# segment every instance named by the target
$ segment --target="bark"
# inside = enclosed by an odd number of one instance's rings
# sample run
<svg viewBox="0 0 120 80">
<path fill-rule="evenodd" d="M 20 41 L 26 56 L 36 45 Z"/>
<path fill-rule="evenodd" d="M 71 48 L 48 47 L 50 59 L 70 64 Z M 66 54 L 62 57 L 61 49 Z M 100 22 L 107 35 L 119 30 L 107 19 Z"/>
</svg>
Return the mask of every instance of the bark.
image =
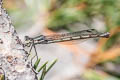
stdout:
<svg viewBox="0 0 120 80">
<path fill-rule="evenodd" d="M 23 46 L 22 43 L 17 35 L 16 31 L 15 31 L 10 19 L 4 8 L 2 8 L 2 2 L 0 2 L 0 69 L 3 69 L 1 70 L 0 71 L 4 70 L 5 74 L 5 80 L 35 80 L 35 73 L 32 71 L 31 64 L 27 59 L 27 56 L 26 51 L 25 51 Z M 0 73 L 2 73 L 1 71 Z"/>
</svg>

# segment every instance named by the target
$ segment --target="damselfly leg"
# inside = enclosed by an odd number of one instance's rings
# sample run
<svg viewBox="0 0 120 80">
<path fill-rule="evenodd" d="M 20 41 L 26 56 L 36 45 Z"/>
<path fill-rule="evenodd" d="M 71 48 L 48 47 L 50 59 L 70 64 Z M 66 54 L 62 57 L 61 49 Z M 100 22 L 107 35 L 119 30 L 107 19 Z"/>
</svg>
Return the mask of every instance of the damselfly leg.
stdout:
<svg viewBox="0 0 120 80">
<path fill-rule="evenodd" d="M 36 40 L 34 39 L 43 40 L 45 38 L 43 37 L 45 36 L 41 35 L 39 36 L 38 36 L 34 38 L 30 38 L 29 36 L 25 36 L 25 45 L 24 46 L 30 47 L 28 54 L 29 57 L 30 54 L 33 47 L 35 51 L 35 54 L 32 59 L 34 59 L 35 55 L 36 56 L 38 61 L 38 56 L 36 48 L 35 44 L 36 46 L 35 42 Z"/>
</svg>

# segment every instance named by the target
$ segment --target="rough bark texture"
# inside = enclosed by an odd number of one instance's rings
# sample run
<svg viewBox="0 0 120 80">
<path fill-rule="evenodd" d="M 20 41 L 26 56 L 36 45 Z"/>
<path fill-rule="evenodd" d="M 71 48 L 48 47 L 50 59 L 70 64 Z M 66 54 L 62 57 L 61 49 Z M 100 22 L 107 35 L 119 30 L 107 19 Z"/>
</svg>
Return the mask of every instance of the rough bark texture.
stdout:
<svg viewBox="0 0 120 80">
<path fill-rule="evenodd" d="M 0 67 L 4 70 L 5 74 L 5 80 L 35 80 L 35 75 L 32 70 L 29 61 L 27 61 L 27 59 L 26 52 L 25 52 L 21 42 L 15 31 L 13 26 L 12 25 L 11 21 L 7 13 L 6 14 L 6 10 L 2 8 L 2 3 L 0 3 Z"/>
</svg>

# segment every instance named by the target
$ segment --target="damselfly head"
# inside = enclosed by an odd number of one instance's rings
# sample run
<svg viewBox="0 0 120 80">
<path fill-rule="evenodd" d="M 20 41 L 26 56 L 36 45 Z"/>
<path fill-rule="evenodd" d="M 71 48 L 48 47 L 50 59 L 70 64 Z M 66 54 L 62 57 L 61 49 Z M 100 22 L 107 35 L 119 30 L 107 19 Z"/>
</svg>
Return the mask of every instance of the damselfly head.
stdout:
<svg viewBox="0 0 120 80">
<path fill-rule="evenodd" d="M 23 37 L 25 38 L 25 42 L 26 41 L 30 40 L 30 37 L 28 36 Z"/>
<path fill-rule="evenodd" d="M 100 36 L 100 37 L 109 38 L 110 34 L 109 32 L 105 32 L 107 33 L 102 33 Z"/>
<path fill-rule="evenodd" d="M 31 39 L 32 40 L 29 36 L 25 36 L 25 42 L 24 46 L 30 47 L 31 43 Z"/>
</svg>

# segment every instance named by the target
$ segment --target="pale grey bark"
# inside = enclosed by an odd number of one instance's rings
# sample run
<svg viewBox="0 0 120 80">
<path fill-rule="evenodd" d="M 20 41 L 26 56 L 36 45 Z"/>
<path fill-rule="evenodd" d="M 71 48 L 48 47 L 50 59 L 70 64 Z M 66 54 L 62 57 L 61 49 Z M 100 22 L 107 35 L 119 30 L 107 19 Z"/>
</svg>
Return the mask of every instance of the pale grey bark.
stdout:
<svg viewBox="0 0 120 80">
<path fill-rule="evenodd" d="M 5 74 L 5 80 L 35 80 L 35 73 L 32 71 L 31 66 L 29 61 L 27 61 L 27 55 L 22 44 L 22 43 L 17 35 L 16 31 L 15 31 L 13 26 L 12 25 L 11 21 L 7 13 L 6 14 L 6 10 L 2 8 L 2 3 L 0 3 L 0 67 L 4 70 Z"/>
</svg>

